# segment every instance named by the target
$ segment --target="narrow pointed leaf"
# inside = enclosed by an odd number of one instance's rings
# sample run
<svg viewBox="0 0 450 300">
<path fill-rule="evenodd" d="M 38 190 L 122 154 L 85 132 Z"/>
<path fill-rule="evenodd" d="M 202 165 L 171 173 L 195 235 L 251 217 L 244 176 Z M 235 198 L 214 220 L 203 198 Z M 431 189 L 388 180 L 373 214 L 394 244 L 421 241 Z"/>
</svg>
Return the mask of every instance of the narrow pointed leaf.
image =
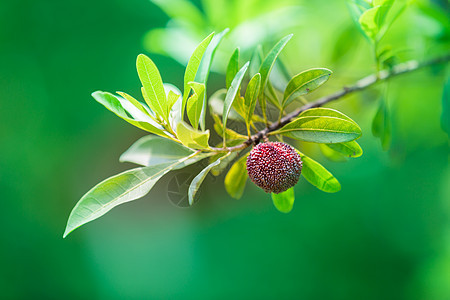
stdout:
<svg viewBox="0 0 450 300">
<path fill-rule="evenodd" d="M 225 129 L 226 127 L 227 121 L 229 112 L 230 112 L 233 102 L 235 99 L 240 87 L 243 78 L 246 72 L 249 65 L 248 61 L 239 71 L 236 75 L 232 82 L 230 87 L 227 92 L 224 102 L 222 117 L 223 121 L 222 120 L 223 126 Z M 224 138 L 224 142 L 225 144 L 225 140 Z"/>
<path fill-rule="evenodd" d="M 246 116 L 246 121 L 248 124 L 251 122 L 255 109 L 260 86 L 261 82 L 261 75 L 258 73 L 253 76 L 248 85 L 246 90 L 244 100 L 245 98 Z"/>
<path fill-rule="evenodd" d="M 273 193 L 271 194 L 274 206 L 281 212 L 285 213 L 289 213 L 292 210 L 295 198 L 294 189 L 295 188 L 290 188 L 284 192 L 277 194 Z"/>
<path fill-rule="evenodd" d="M 319 189 L 325 192 L 332 193 L 338 192 L 341 188 L 341 186 L 337 179 L 327 170 L 320 164 L 314 160 L 304 154 L 299 152 L 303 163 L 302 173 L 301 174 L 306 180 Z"/>
<path fill-rule="evenodd" d="M 188 84 L 192 88 L 193 92 L 192 96 L 188 99 L 187 104 L 187 112 L 188 118 L 190 122 L 194 129 L 198 129 L 201 113 L 203 106 L 203 102 L 205 99 L 204 95 L 205 91 L 205 85 L 202 83 L 192 82 Z"/>
<path fill-rule="evenodd" d="M 292 37 L 292 33 L 282 39 L 270 50 L 268 54 L 265 58 L 261 65 L 259 72 L 261 75 L 261 85 L 259 95 L 261 109 L 263 110 L 263 115 L 266 115 L 266 105 L 264 95 L 265 89 L 267 84 L 269 80 L 270 73 L 274 65 L 277 58 L 287 43 Z"/>
<path fill-rule="evenodd" d="M 232 197 L 239 200 L 242 196 L 245 189 L 246 181 L 248 177 L 246 166 L 246 162 L 248 154 L 244 155 L 232 165 L 225 178 L 224 182 L 225 188 L 228 194 Z"/>
<path fill-rule="evenodd" d="M 210 133 L 209 130 L 202 132 L 194 129 L 183 121 L 181 121 L 177 127 L 177 135 L 178 139 L 182 142 L 182 144 L 189 148 L 196 149 L 209 149 L 208 141 Z"/>
<path fill-rule="evenodd" d="M 210 42 L 214 35 L 214 33 L 212 33 L 202 41 L 197 47 L 190 58 L 187 66 L 185 71 L 184 80 L 184 90 L 182 104 L 182 115 L 184 115 L 187 100 L 189 96 L 190 87 L 189 86 L 189 82 L 195 81 L 196 75 L 203 56 Z"/>
<path fill-rule="evenodd" d="M 188 194 L 189 204 L 192 205 L 194 201 L 194 198 L 196 194 L 202 183 L 211 169 L 216 166 L 220 164 L 222 160 L 229 156 L 232 152 L 228 152 L 228 153 L 215 161 L 202 170 L 193 180 L 190 185 L 188 192 Z"/>
<path fill-rule="evenodd" d="M 388 150 L 390 146 L 391 140 L 391 126 L 389 112 L 384 98 L 380 99 L 380 104 L 372 122 L 372 132 L 374 136 L 380 138 L 381 143 L 383 150 Z"/>
<path fill-rule="evenodd" d="M 136 63 L 138 74 L 144 89 L 147 97 L 145 97 L 148 105 L 156 114 L 162 118 L 167 121 L 168 119 L 168 113 L 166 96 L 162 80 L 159 72 L 156 66 L 150 58 L 143 54 L 139 54 Z"/>
<path fill-rule="evenodd" d="M 117 94 L 118 94 L 127 100 L 132 104 L 144 114 L 150 116 L 150 115 L 147 109 L 137 100 L 128 94 L 123 92 L 117 92 Z"/>
<path fill-rule="evenodd" d="M 147 121 L 139 121 L 135 120 L 130 117 L 118 98 L 111 94 L 106 92 L 97 91 L 92 94 L 93 98 L 115 114 L 129 123 L 143 130 L 165 137 L 167 137 L 167 135 L 162 129 L 158 128 L 151 124 Z"/>
<path fill-rule="evenodd" d="M 116 206 L 126 202 L 133 201 L 146 195 L 160 178 L 175 167 L 191 157 L 185 157 L 176 162 L 165 163 L 148 167 L 143 167 L 129 170 L 109 178 L 98 184 L 82 197 L 71 212 L 63 237 L 65 237 L 72 231 L 86 223 L 96 219 L 103 215 Z"/>
<path fill-rule="evenodd" d="M 284 92 L 283 107 L 285 107 L 296 98 L 300 96 L 305 95 L 311 92 L 323 84 L 328 80 L 332 73 L 329 69 L 322 68 L 313 69 L 307 70 L 298 74 L 291 79 L 288 84 Z"/>
<path fill-rule="evenodd" d="M 234 78 L 239 70 L 239 48 L 236 48 L 231 57 L 228 64 L 226 72 L 226 88 L 229 89 Z"/>
</svg>

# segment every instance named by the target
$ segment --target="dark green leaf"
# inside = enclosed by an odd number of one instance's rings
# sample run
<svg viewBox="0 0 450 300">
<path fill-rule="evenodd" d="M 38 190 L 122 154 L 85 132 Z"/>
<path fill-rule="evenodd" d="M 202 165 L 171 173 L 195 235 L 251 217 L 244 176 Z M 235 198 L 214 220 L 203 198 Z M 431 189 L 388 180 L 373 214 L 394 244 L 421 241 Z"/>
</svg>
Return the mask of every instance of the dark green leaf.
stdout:
<svg viewBox="0 0 450 300">
<path fill-rule="evenodd" d="M 316 89 L 327 81 L 333 72 L 324 68 L 315 68 L 300 73 L 293 77 L 289 82 L 284 92 L 283 107 L 285 107 L 296 98 L 300 96 L 305 95 Z"/>
<path fill-rule="evenodd" d="M 391 126 L 389 113 L 384 98 L 380 99 L 380 104 L 372 122 L 372 132 L 374 136 L 380 138 L 381 143 L 383 150 L 388 150 L 390 146 L 391 140 Z"/>
<path fill-rule="evenodd" d="M 329 144 L 346 142 L 354 140 L 360 137 L 362 133 L 361 130 L 357 124 L 345 115 L 335 110 L 320 108 L 308 110 L 300 114 L 298 118 L 276 131 L 271 133 L 271 135 L 278 134 L 282 134 L 291 138 L 309 142 L 321 143 L 325 143 Z"/>
<path fill-rule="evenodd" d="M 281 212 L 285 213 L 289 213 L 292 210 L 295 198 L 294 189 L 295 188 L 290 188 L 284 192 L 277 194 L 273 193 L 271 194 L 274 206 Z"/>
</svg>

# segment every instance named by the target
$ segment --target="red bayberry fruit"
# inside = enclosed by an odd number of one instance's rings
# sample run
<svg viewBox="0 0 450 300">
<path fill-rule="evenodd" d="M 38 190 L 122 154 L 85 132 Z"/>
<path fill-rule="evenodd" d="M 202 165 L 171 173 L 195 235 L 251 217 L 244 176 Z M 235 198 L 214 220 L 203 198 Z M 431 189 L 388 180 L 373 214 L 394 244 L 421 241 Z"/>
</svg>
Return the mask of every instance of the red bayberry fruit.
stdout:
<svg viewBox="0 0 450 300">
<path fill-rule="evenodd" d="M 277 142 L 268 142 L 258 144 L 251 150 L 247 160 L 247 169 L 250 179 L 257 185 L 269 193 L 281 193 L 292 187 L 298 182 L 301 172 L 302 166 L 302 162 L 300 157 L 296 150 L 291 146 L 285 143 Z"/>
</svg>

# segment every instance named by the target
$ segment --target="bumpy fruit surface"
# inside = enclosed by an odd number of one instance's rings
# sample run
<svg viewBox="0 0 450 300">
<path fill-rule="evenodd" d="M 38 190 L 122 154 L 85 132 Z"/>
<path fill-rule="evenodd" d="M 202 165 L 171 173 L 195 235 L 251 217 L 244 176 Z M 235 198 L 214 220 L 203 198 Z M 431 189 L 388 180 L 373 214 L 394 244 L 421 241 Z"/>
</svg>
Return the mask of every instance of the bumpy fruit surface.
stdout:
<svg viewBox="0 0 450 300">
<path fill-rule="evenodd" d="M 283 192 L 292 187 L 298 182 L 302 168 L 302 162 L 300 156 L 293 147 L 287 144 L 279 142 L 268 142 L 258 144 L 251 150 L 247 160 L 247 169 L 250 179 L 258 186 L 265 190 L 266 192 L 279 193 Z"/>
</svg>

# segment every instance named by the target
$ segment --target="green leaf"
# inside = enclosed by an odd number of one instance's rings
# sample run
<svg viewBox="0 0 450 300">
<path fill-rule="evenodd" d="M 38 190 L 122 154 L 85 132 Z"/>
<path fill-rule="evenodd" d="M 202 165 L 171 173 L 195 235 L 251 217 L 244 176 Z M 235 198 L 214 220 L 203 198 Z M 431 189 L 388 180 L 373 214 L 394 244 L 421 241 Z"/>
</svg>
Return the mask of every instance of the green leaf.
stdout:
<svg viewBox="0 0 450 300">
<path fill-rule="evenodd" d="M 334 162 L 345 162 L 347 161 L 347 157 L 340 153 L 328 147 L 327 144 L 319 144 L 319 147 L 323 155 L 328 159 Z"/>
<path fill-rule="evenodd" d="M 328 144 L 324 144 L 324 146 L 328 147 L 341 154 L 347 157 L 354 157 L 352 158 L 360 157 L 363 153 L 363 151 L 359 144 L 355 141 L 351 141 L 349 142 L 342 143 Z"/>
<path fill-rule="evenodd" d="M 236 48 L 231 57 L 228 64 L 226 72 L 226 88 L 229 89 L 231 85 L 232 81 L 235 77 L 236 75 L 239 70 L 239 48 Z"/>
<path fill-rule="evenodd" d="M 391 126 L 389 113 L 385 102 L 386 102 L 384 98 L 380 99 L 380 104 L 372 122 L 372 132 L 374 136 L 380 138 L 381 143 L 383 150 L 388 150 L 390 146 L 391 140 Z"/>
<path fill-rule="evenodd" d="M 248 61 L 238 72 L 235 77 L 232 81 L 231 85 L 227 92 L 224 102 L 222 117 L 223 119 L 223 127 L 226 128 L 227 121 L 229 112 L 230 112 L 234 99 L 235 99 L 241 84 L 242 80 L 249 65 Z M 224 144 L 225 142 L 225 137 L 224 139 Z"/>
<path fill-rule="evenodd" d="M 180 141 L 184 145 L 189 148 L 196 149 L 209 149 L 208 141 L 210 133 L 209 130 L 202 132 L 194 129 L 183 121 L 181 121 L 177 127 L 177 136 Z"/>
<path fill-rule="evenodd" d="M 131 124 L 143 130 L 165 137 L 167 137 L 167 135 L 163 129 L 155 126 L 158 124 L 151 125 L 152 121 L 149 116 L 142 114 L 138 120 L 134 119 L 130 117 L 131 113 L 126 110 L 123 106 L 120 100 L 115 96 L 107 92 L 95 91 L 97 92 L 92 93 L 92 97 L 98 102 L 105 106 L 109 110 L 116 114 L 118 116 L 126 121 Z M 136 108 L 138 113 L 140 111 Z M 136 116 L 136 112 L 134 112 L 135 117 Z"/>
<path fill-rule="evenodd" d="M 148 105 L 152 111 L 156 113 L 156 116 L 168 121 L 168 112 L 166 96 L 161 77 L 159 72 L 156 66 L 150 58 L 143 54 L 139 54 L 137 58 L 136 64 L 139 77 L 145 91 L 145 96 L 144 97 Z"/>
<path fill-rule="evenodd" d="M 119 92 L 118 90 L 117 94 L 118 94 L 127 100 L 132 104 L 144 114 L 150 116 L 151 116 L 146 108 L 137 100 L 128 94 L 123 92 Z"/>
<path fill-rule="evenodd" d="M 169 123 L 172 130 L 176 132 L 176 129 L 178 124 L 181 120 L 182 117 L 181 112 L 181 104 L 182 100 L 181 95 L 181 91 L 175 86 L 174 85 L 165 83 L 164 86 L 167 95 L 168 101 L 168 107 L 170 108 L 169 115 Z"/>
<path fill-rule="evenodd" d="M 353 121 L 350 118 L 339 112 L 331 109 L 319 108 L 315 108 L 306 111 L 299 115 L 299 117 L 278 130 L 271 133 L 271 135 L 282 134 L 288 137 L 308 142 L 323 143 L 328 143 L 326 144 L 348 142 L 354 140 L 360 137 L 362 133 L 360 127 Z"/>
<path fill-rule="evenodd" d="M 247 140 L 247 137 L 232 130 L 228 128 L 226 130 L 226 140 L 243 140 L 241 141 Z M 214 128 L 216 132 L 219 136 L 223 137 L 223 125 L 220 118 L 217 114 L 212 114 L 212 116 L 215 122 L 214 124 Z"/>
<path fill-rule="evenodd" d="M 231 152 L 230 155 L 225 158 L 223 158 L 221 162 L 210 170 L 211 174 L 215 176 L 219 176 L 235 158 L 239 155 L 239 151 L 234 151 L 236 152 Z M 223 153 L 219 153 L 209 158 L 210 162 L 211 163 L 215 161 L 222 156 L 223 156 Z"/>
<path fill-rule="evenodd" d="M 200 120 L 200 127 L 203 132 L 205 129 L 205 124 L 207 97 L 206 88 L 207 90 L 207 83 L 212 63 L 216 50 L 224 36 L 228 33 L 229 29 L 227 28 L 221 32 L 214 36 L 208 46 L 204 54 L 197 72 L 195 79 L 196 82 L 203 83 L 205 84 L 205 90 L 202 110 Z"/>
<path fill-rule="evenodd" d="M 278 194 L 272 193 L 271 194 L 274 206 L 281 212 L 285 213 L 289 213 L 292 210 L 295 198 L 294 189 L 295 188 L 291 188 L 283 192 Z"/>
<path fill-rule="evenodd" d="M 374 1 L 374 7 L 367 10 L 360 16 L 359 21 L 360 24 L 367 37 L 374 41 L 378 41 L 380 37 L 378 35 L 385 21 L 388 12 L 393 3 L 393 0 L 384 0 L 380 1 Z"/>
<path fill-rule="evenodd" d="M 197 72 L 203 56 L 214 35 L 214 31 L 200 43 L 194 51 L 192 55 L 189 60 L 188 64 L 185 71 L 184 80 L 184 90 L 182 104 L 182 116 L 184 115 L 187 99 L 188 99 L 190 90 L 189 83 L 194 81 L 196 77 Z"/>
<path fill-rule="evenodd" d="M 160 178 L 180 164 L 194 157 L 195 153 L 193 155 L 180 159 L 176 162 L 165 163 L 157 165 L 129 170 L 109 178 L 101 182 L 84 195 L 71 212 L 63 237 L 65 237 L 72 231 L 86 223 L 96 219 L 103 215 L 116 206 L 142 197 L 146 195 Z M 196 161 L 191 160 L 191 164 Z"/>
<path fill-rule="evenodd" d="M 228 194 L 232 197 L 239 200 L 242 196 L 245 189 L 246 181 L 248 177 L 246 166 L 246 161 L 249 153 L 247 153 L 234 163 L 228 172 L 225 178 L 224 182 L 225 188 Z"/>
<path fill-rule="evenodd" d="M 260 69 L 264 56 L 263 52 L 262 47 L 261 45 L 257 45 L 252 55 L 249 68 L 249 75 L 252 77 L 258 73 Z"/>
<path fill-rule="evenodd" d="M 222 116 L 223 112 L 224 105 L 224 101 L 227 93 L 227 89 L 221 89 L 217 91 L 208 99 L 208 104 L 210 108 L 210 113 L 213 115 L 217 115 Z M 228 119 L 230 119 L 241 122 L 244 121 L 237 111 L 232 107 L 228 115 Z"/>
<path fill-rule="evenodd" d="M 319 189 L 325 192 L 332 193 L 338 192 L 341 188 L 341 186 L 337 179 L 327 170 L 320 164 L 302 153 L 298 151 L 303 163 L 302 174 L 308 182 L 315 186 Z"/>
<path fill-rule="evenodd" d="M 198 129 L 199 122 L 204 100 L 205 84 L 201 83 L 194 82 L 190 82 L 189 85 L 192 89 L 193 93 L 189 98 L 187 102 L 187 112 L 188 118 L 190 122 L 194 129 Z"/>
<path fill-rule="evenodd" d="M 300 96 L 305 95 L 311 92 L 316 89 L 327 81 L 333 72 L 324 68 L 315 68 L 300 73 L 293 77 L 289 82 L 285 90 L 282 104 L 284 108 L 285 107 L 296 98 Z"/>
<path fill-rule="evenodd" d="M 194 153 L 194 150 L 188 148 L 174 141 L 164 138 L 152 135 L 148 135 L 141 138 L 137 141 L 127 150 L 120 156 L 120 162 L 129 162 L 138 164 L 144 166 L 148 166 L 177 161 Z"/>
<path fill-rule="evenodd" d="M 212 163 L 205 168 L 194 178 L 189 187 L 188 194 L 189 204 L 192 205 L 194 201 L 194 198 L 200 186 L 204 180 L 211 169 L 216 166 L 220 164 L 222 160 L 229 156 L 232 152 L 229 152 L 223 156 Z"/>
<path fill-rule="evenodd" d="M 266 115 L 265 110 L 266 112 L 266 106 L 265 102 L 264 95 L 265 88 L 269 79 L 269 76 L 277 58 L 287 43 L 292 37 L 293 35 L 291 34 L 281 39 L 268 53 L 261 65 L 259 72 L 261 75 L 261 79 L 260 96 L 259 94 L 261 109 L 263 110 L 263 114 Z"/>
<path fill-rule="evenodd" d="M 246 121 L 248 125 L 251 122 L 255 109 L 261 81 L 261 77 L 260 73 L 258 73 L 253 76 L 248 85 L 246 90 L 244 100 L 245 98 L 246 116 Z"/>
</svg>

